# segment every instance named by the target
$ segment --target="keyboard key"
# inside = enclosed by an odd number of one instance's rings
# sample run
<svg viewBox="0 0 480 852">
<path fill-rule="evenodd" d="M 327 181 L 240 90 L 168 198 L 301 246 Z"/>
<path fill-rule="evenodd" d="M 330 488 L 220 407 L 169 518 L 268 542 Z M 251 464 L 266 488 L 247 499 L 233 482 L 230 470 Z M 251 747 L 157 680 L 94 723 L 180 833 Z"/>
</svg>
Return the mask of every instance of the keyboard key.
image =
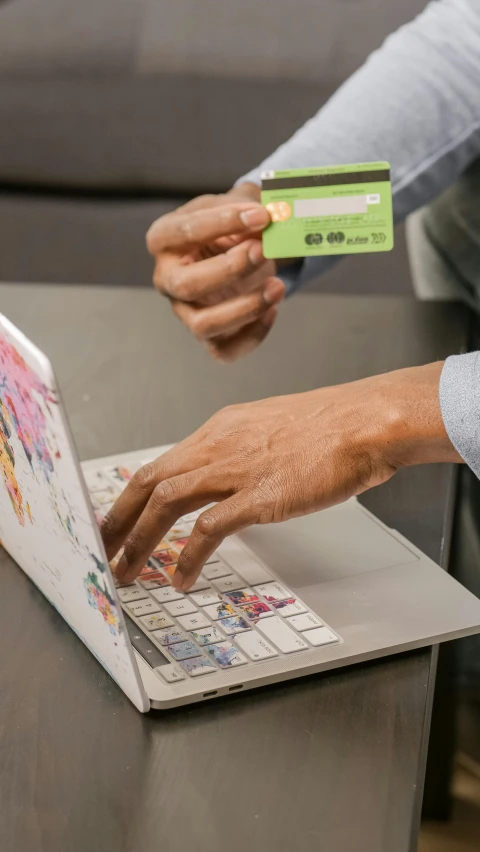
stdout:
<svg viewBox="0 0 480 852">
<path fill-rule="evenodd" d="M 177 661 L 199 656 L 200 652 L 196 645 L 192 641 L 189 640 L 168 646 L 168 652 Z"/>
<path fill-rule="evenodd" d="M 266 603 L 260 601 L 256 602 L 253 602 L 247 605 L 241 607 L 242 613 L 249 619 L 255 622 L 260 618 L 270 617 L 274 615 L 274 613 Z"/>
<path fill-rule="evenodd" d="M 178 665 L 170 664 L 170 665 L 161 666 L 155 669 L 155 672 L 161 675 L 167 683 L 172 683 L 186 679 L 185 674 Z"/>
<path fill-rule="evenodd" d="M 215 580 L 219 578 L 224 577 L 231 574 L 231 569 L 222 562 L 218 562 L 211 565 L 206 565 L 203 570 L 203 573 L 208 580 Z"/>
<path fill-rule="evenodd" d="M 237 666 L 247 663 L 247 660 L 234 645 L 226 641 L 221 643 L 207 646 L 205 650 L 215 661 L 220 667 L 225 668 Z"/>
<path fill-rule="evenodd" d="M 133 602 L 126 605 L 131 613 L 135 616 L 140 617 L 145 615 L 149 615 L 160 611 L 160 607 L 155 601 L 150 598 L 148 601 L 141 601 L 137 603 Z"/>
<path fill-rule="evenodd" d="M 117 591 L 118 596 L 121 602 L 126 603 L 138 600 L 145 599 L 149 599 L 149 595 L 143 589 L 136 585 L 127 586 L 118 588 Z"/>
<path fill-rule="evenodd" d="M 214 673 L 217 671 L 216 667 L 204 656 L 190 659 L 182 661 L 181 664 L 185 671 L 193 677 L 200 676 L 205 674 Z"/>
<path fill-rule="evenodd" d="M 278 582 L 272 582 L 260 585 L 256 587 L 255 591 L 267 600 L 271 602 L 289 599 L 293 597 L 292 593 Z"/>
<path fill-rule="evenodd" d="M 163 567 L 174 564 L 178 561 L 179 555 L 177 551 L 169 547 L 164 549 L 159 550 L 155 550 L 152 556 L 159 564 Z"/>
<path fill-rule="evenodd" d="M 166 614 L 160 611 L 159 613 L 148 616 L 143 616 L 140 620 L 142 624 L 148 631 L 152 631 L 173 627 L 174 623 L 172 619 Z"/>
<path fill-rule="evenodd" d="M 138 579 L 144 589 L 152 591 L 161 587 L 170 586 L 170 581 L 161 572 L 154 573 L 145 575 L 141 575 Z"/>
<path fill-rule="evenodd" d="M 210 619 L 214 621 L 222 618 L 230 616 L 234 616 L 237 614 L 235 609 L 228 603 L 224 601 L 222 601 L 212 606 L 207 606 L 204 611 Z"/>
<path fill-rule="evenodd" d="M 142 569 L 140 573 L 139 580 L 150 575 L 156 575 L 160 573 L 158 564 L 151 559 L 150 559 Z"/>
<path fill-rule="evenodd" d="M 307 639 L 310 643 L 316 647 L 327 644 L 338 642 L 338 637 L 326 627 L 322 627 L 304 632 L 303 637 Z"/>
<path fill-rule="evenodd" d="M 201 575 L 198 579 L 189 589 L 187 594 L 191 594 L 195 592 L 202 591 L 210 587 L 210 583 Z"/>
<path fill-rule="evenodd" d="M 170 529 L 166 536 L 167 539 L 173 542 L 177 539 L 189 538 L 193 526 L 184 524 L 179 524 L 181 525 L 176 525 Z"/>
<path fill-rule="evenodd" d="M 297 634 L 283 621 L 277 616 L 263 620 L 258 623 L 257 628 L 281 651 L 286 654 L 296 651 L 309 649 L 307 643 Z"/>
<path fill-rule="evenodd" d="M 101 471 L 98 470 L 94 471 L 83 471 L 84 478 L 88 491 L 93 494 L 97 492 L 108 490 L 112 487 L 111 484 Z"/>
<path fill-rule="evenodd" d="M 104 507 L 109 507 L 114 503 L 116 499 L 119 495 L 117 491 L 112 487 L 107 490 L 95 493 L 94 499 L 99 508 Z"/>
<path fill-rule="evenodd" d="M 158 589 L 152 591 L 152 595 L 158 602 L 163 603 L 183 599 L 182 593 L 178 592 L 174 589 L 169 586 L 164 588 Z"/>
<path fill-rule="evenodd" d="M 113 484 L 117 488 L 119 492 L 123 491 L 126 486 L 133 476 L 133 473 L 124 466 L 115 466 L 103 470 L 103 473 Z"/>
<path fill-rule="evenodd" d="M 203 646 L 223 641 L 226 637 L 224 635 L 216 625 L 211 625 L 203 629 L 191 631 L 192 636 L 199 645 Z"/>
<path fill-rule="evenodd" d="M 217 603 L 220 598 L 219 594 L 212 590 L 213 589 L 209 589 L 201 592 L 190 592 L 189 597 L 199 606 L 204 606 L 211 605 Z"/>
<path fill-rule="evenodd" d="M 197 611 L 197 609 L 193 602 L 185 598 L 171 602 L 165 603 L 165 609 L 172 615 L 176 617 L 186 615 Z"/>
<path fill-rule="evenodd" d="M 245 588 L 238 591 L 234 591 L 227 593 L 226 598 L 227 596 L 232 603 L 239 605 L 247 604 L 251 602 L 257 602 L 259 599 L 257 595 L 249 588 Z"/>
<path fill-rule="evenodd" d="M 196 612 L 183 616 L 177 618 L 179 622 L 183 628 L 190 631 L 199 628 L 208 627 L 210 623 L 209 621 L 202 612 Z"/>
<path fill-rule="evenodd" d="M 294 598 L 292 598 L 282 601 L 273 602 L 274 607 L 282 617 L 286 618 L 307 612 L 307 609 L 304 604 Z"/>
<path fill-rule="evenodd" d="M 244 634 L 239 634 L 236 638 L 236 642 L 245 653 L 253 660 L 261 660 L 273 657 L 278 656 L 278 652 L 261 636 L 255 631 L 251 631 Z"/>
<path fill-rule="evenodd" d="M 179 628 L 174 626 L 170 626 L 165 629 L 157 630 L 152 634 L 153 638 L 162 646 L 166 646 L 178 643 L 179 642 L 188 641 L 189 638 L 187 634 Z"/>
<path fill-rule="evenodd" d="M 237 575 L 229 574 L 230 575 L 218 579 L 212 580 L 213 585 L 217 588 L 220 593 L 225 593 L 230 591 L 239 589 L 243 588 L 245 584 L 244 580 Z"/>
<path fill-rule="evenodd" d="M 182 537 L 184 538 L 179 538 L 175 540 L 170 541 L 175 548 L 180 554 L 188 542 L 189 538 L 190 537 Z"/>
<path fill-rule="evenodd" d="M 230 635 L 247 631 L 251 629 L 251 627 L 245 618 L 238 616 L 234 616 L 232 617 L 226 618 L 219 621 L 219 623 L 225 632 Z"/>
<path fill-rule="evenodd" d="M 302 615 L 298 615 L 288 618 L 287 623 L 298 631 L 302 632 L 313 628 L 322 627 L 323 624 L 319 618 L 312 613 L 308 612 Z"/>
</svg>

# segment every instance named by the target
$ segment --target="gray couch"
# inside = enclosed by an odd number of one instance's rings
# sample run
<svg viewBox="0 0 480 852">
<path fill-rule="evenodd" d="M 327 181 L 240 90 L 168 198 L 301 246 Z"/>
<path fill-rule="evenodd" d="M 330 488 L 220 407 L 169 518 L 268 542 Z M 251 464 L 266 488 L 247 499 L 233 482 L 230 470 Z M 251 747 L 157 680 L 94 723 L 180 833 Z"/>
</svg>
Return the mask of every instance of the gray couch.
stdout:
<svg viewBox="0 0 480 852">
<path fill-rule="evenodd" d="M 76 4 L 62 0 L 0 0 L 0 280 L 104 283 L 150 285 L 150 262 L 144 250 L 144 232 L 153 219 L 195 193 L 227 189 L 238 175 L 255 164 L 307 120 L 387 33 L 422 9 L 423 0 L 383 0 L 283 0 L 279 3 L 244 0 L 239 4 L 222 0 L 84 0 Z M 408 288 L 408 275 L 402 239 L 395 253 L 374 263 L 368 257 L 347 262 L 324 280 L 326 289 L 383 289 L 388 275 L 390 291 Z"/>
</svg>

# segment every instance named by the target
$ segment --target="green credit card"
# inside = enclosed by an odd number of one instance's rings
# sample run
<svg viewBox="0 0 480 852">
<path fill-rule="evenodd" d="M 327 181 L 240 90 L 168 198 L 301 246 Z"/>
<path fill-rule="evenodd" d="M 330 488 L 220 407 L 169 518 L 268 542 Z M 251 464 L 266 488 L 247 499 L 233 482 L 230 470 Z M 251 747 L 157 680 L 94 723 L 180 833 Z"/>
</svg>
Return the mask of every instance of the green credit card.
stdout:
<svg viewBox="0 0 480 852">
<path fill-rule="evenodd" d="M 324 255 L 339 255 L 390 251 L 394 244 L 390 165 L 385 162 L 263 172 L 261 202 L 270 212 L 272 222 L 263 233 L 263 250 L 266 258 L 293 258 Z"/>
</svg>

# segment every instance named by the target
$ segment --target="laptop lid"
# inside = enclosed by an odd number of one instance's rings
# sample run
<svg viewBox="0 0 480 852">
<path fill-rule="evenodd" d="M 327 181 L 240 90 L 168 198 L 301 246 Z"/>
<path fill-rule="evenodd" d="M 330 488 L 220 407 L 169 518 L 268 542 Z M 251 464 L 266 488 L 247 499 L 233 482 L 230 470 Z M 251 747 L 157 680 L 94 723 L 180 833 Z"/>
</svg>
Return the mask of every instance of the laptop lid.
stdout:
<svg viewBox="0 0 480 852">
<path fill-rule="evenodd" d="M 150 704 L 140 677 L 117 597 L 114 583 L 84 484 L 72 439 L 50 361 L 16 327 L 0 314 L 0 542 L 59 612 L 141 712 L 149 711 Z"/>
</svg>

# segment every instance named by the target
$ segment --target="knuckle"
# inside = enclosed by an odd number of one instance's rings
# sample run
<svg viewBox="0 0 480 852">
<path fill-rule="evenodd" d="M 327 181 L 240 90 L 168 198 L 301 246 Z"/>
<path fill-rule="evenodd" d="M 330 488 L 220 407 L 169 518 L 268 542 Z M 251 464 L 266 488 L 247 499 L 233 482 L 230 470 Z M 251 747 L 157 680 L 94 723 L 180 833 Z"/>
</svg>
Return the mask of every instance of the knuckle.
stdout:
<svg viewBox="0 0 480 852">
<path fill-rule="evenodd" d="M 172 275 L 170 283 L 169 290 L 173 297 L 181 301 L 191 301 L 194 294 L 193 293 L 192 286 L 188 272 L 179 269 Z"/>
<path fill-rule="evenodd" d="M 155 463 L 148 463 L 136 472 L 131 481 L 131 487 L 142 493 L 151 491 L 155 487 L 157 480 L 157 475 Z"/>
<path fill-rule="evenodd" d="M 203 537 L 208 539 L 216 535 L 219 525 L 219 520 L 215 515 L 206 513 L 197 518 L 196 527 L 197 532 Z"/>
<path fill-rule="evenodd" d="M 188 326 L 194 335 L 198 339 L 202 339 L 208 336 L 209 324 L 205 319 L 203 312 L 199 311 L 198 313 L 194 314 L 190 317 L 188 322 Z"/>
<path fill-rule="evenodd" d="M 113 516 L 110 511 L 104 518 L 101 524 L 100 529 L 102 538 L 109 539 L 113 535 L 115 528 L 115 521 Z"/>
<path fill-rule="evenodd" d="M 152 501 L 154 505 L 154 509 L 158 508 L 160 509 L 176 500 L 177 494 L 177 490 L 172 481 L 166 480 L 155 486 L 152 496 Z"/>
</svg>

